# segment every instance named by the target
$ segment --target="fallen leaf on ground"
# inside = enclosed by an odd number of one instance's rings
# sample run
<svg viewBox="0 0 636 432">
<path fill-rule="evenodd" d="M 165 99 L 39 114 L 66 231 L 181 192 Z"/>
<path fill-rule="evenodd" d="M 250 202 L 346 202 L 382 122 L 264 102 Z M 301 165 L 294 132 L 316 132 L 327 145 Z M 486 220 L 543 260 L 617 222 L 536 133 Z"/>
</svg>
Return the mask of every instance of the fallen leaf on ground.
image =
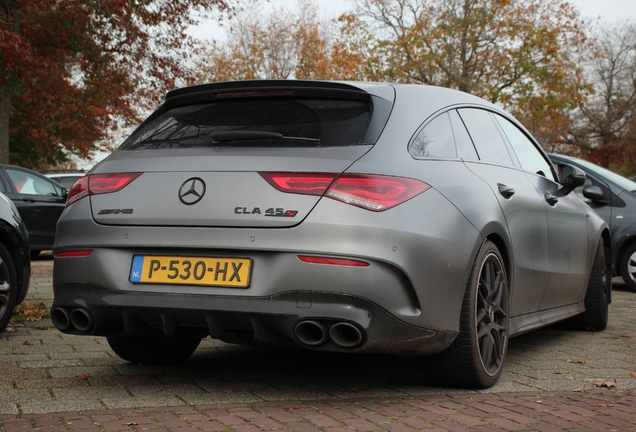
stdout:
<svg viewBox="0 0 636 432">
<path fill-rule="evenodd" d="M 585 392 L 585 391 L 584 387 L 580 387 L 580 388 L 575 389 L 572 391 L 577 392 Z"/>
<path fill-rule="evenodd" d="M 612 388 L 616 388 L 616 382 L 611 382 L 605 381 L 607 382 L 602 382 L 596 383 L 594 384 L 598 387 Z"/>
<path fill-rule="evenodd" d="M 586 331 L 593 333 L 597 333 L 599 331 L 593 327 L 590 326 L 586 328 Z"/>
<path fill-rule="evenodd" d="M 140 424 L 137 422 L 126 422 L 125 425 L 128 426 L 135 426 Z"/>
<path fill-rule="evenodd" d="M 232 393 L 232 390 L 228 389 L 224 389 L 220 391 L 223 393 L 228 394 Z"/>
<path fill-rule="evenodd" d="M 590 362 L 587 360 L 583 359 L 579 359 L 573 360 L 571 359 L 566 361 L 569 363 L 580 364 L 587 364 Z"/>
<path fill-rule="evenodd" d="M 290 407 L 285 407 L 285 409 L 292 411 L 296 409 L 298 409 L 301 407 L 297 406 L 288 406 Z"/>
<path fill-rule="evenodd" d="M 33 322 L 41 320 L 41 319 L 49 316 L 49 313 L 43 303 L 30 304 L 27 300 L 21 304 L 15 307 L 13 311 L 13 315 L 17 322 L 18 321 L 23 320 L 29 322 Z"/>
<path fill-rule="evenodd" d="M 620 337 L 625 338 L 629 338 L 631 337 L 627 334 L 621 334 Z"/>
<path fill-rule="evenodd" d="M 614 407 L 614 404 L 602 403 L 597 403 L 592 405 L 595 407 L 601 407 L 603 408 Z"/>
<path fill-rule="evenodd" d="M 360 388 L 358 387 L 353 387 L 349 389 L 349 391 L 353 392 L 357 392 L 356 393 L 360 391 Z"/>
<path fill-rule="evenodd" d="M 632 372 L 630 374 L 631 377 L 636 378 L 636 373 Z"/>
<path fill-rule="evenodd" d="M 90 378 L 90 374 L 86 373 L 88 374 L 85 374 L 77 375 L 76 378 L 79 379 L 85 380 L 89 378 Z"/>
<path fill-rule="evenodd" d="M 519 382 L 519 384 L 524 385 L 529 385 L 529 382 Z"/>
<path fill-rule="evenodd" d="M 25 342 L 24 340 L 23 345 L 33 345 L 33 342 L 28 340 L 26 341 Z"/>
<path fill-rule="evenodd" d="M 565 371 L 555 371 L 557 372 L 553 372 L 553 374 L 562 375 L 566 375 L 570 373 L 571 372 Z"/>
<path fill-rule="evenodd" d="M 5 331 L 8 333 L 14 333 L 18 331 L 16 327 L 9 326 L 5 328 Z"/>
</svg>

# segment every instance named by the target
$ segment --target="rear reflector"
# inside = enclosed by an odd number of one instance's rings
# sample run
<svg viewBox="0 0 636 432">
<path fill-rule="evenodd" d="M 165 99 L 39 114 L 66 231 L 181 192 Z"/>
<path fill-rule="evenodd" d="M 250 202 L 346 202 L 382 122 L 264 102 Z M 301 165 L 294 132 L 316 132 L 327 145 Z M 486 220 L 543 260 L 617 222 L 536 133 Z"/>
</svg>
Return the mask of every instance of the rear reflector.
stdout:
<svg viewBox="0 0 636 432">
<path fill-rule="evenodd" d="M 408 178 L 376 175 L 356 174 L 346 174 L 338 175 L 330 173 L 281 173 L 261 172 L 260 174 L 268 183 L 281 192 L 323 196 L 372 211 L 383 211 L 398 205 L 430 189 L 429 185 L 421 181 Z"/>
<path fill-rule="evenodd" d="M 79 257 L 83 257 L 88 256 L 92 254 L 92 250 L 76 250 L 72 251 L 67 251 L 59 252 L 55 254 L 55 258 Z"/>
<path fill-rule="evenodd" d="M 366 262 L 357 260 L 326 257 L 310 256 L 298 255 L 298 259 L 303 262 L 308 263 L 315 264 L 338 265 L 342 266 L 363 267 L 368 267 L 370 264 Z"/>
<path fill-rule="evenodd" d="M 85 197 L 93 195 L 104 194 L 116 192 L 124 188 L 141 175 L 142 173 L 137 172 L 135 173 L 120 173 L 98 174 L 89 174 L 77 180 L 72 186 L 67 199 L 67 207 Z"/>
</svg>

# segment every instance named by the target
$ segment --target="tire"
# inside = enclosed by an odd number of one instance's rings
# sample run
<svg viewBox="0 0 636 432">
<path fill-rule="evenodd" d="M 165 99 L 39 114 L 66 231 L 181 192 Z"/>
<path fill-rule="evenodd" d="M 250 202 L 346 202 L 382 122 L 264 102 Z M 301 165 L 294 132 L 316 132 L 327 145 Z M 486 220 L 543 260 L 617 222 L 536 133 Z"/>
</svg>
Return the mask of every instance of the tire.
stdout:
<svg viewBox="0 0 636 432">
<path fill-rule="evenodd" d="M 112 350 L 121 358 L 130 362 L 143 364 L 168 365 L 181 363 L 191 356 L 201 342 L 200 338 L 170 336 L 163 336 L 145 335 L 141 336 L 135 335 L 119 335 L 117 336 L 108 336 L 107 340 Z"/>
<path fill-rule="evenodd" d="M 593 266 L 587 288 L 585 299 L 585 305 L 586 311 L 574 318 L 578 328 L 585 330 L 592 329 L 601 331 L 606 329 L 608 321 L 608 309 L 611 290 L 611 275 L 610 270 L 606 256 L 607 252 L 602 238 L 596 252 Z"/>
<path fill-rule="evenodd" d="M 621 257 L 619 265 L 620 265 L 620 272 L 625 284 L 630 291 L 636 292 L 636 242 L 626 249 Z"/>
<path fill-rule="evenodd" d="M 440 354 L 424 359 L 425 373 L 435 385 L 481 389 L 491 387 L 497 383 L 500 377 L 507 354 L 508 346 L 509 294 L 508 282 L 502 257 L 494 243 L 487 241 L 483 246 L 474 264 L 464 297 L 462 305 L 459 334 L 451 346 Z"/>
<path fill-rule="evenodd" d="M 14 262 L 8 250 L 0 243 L 0 332 L 3 332 L 10 319 L 16 304 L 18 294 L 17 275 Z"/>
</svg>

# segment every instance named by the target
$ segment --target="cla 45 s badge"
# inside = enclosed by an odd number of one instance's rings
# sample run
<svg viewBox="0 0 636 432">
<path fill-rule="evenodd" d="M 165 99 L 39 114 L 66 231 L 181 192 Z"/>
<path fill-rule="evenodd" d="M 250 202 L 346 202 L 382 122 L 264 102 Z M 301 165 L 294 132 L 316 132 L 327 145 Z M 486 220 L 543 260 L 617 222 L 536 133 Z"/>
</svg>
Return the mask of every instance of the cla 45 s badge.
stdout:
<svg viewBox="0 0 636 432">
<path fill-rule="evenodd" d="M 263 214 L 264 216 L 275 217 L 295 217 L 299 211 L 296 210 L 286 210 L 283 208 L 269 208 L 263 211 L 259 207 L 255 207 L 250 210 L 246 207 L 235 207 L 234 212 L 236 214 L 242 214 L 246 215 L 257 214 Z"/>
</svg>

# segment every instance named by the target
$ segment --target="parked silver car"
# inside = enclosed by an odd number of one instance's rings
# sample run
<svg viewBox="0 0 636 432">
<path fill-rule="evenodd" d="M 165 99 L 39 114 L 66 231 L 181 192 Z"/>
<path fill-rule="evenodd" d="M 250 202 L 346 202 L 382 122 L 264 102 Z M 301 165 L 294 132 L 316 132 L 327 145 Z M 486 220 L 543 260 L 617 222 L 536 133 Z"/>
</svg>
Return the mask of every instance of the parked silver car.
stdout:
<svg viewBox="0 0 636 432">
<path fill-rule="evenodd" d="M 611 292 L 608 228 L 602 219 L 570 192 L 585 181 L 584 172 L 564 163 L 556 170 L 527 131 L 511 116 L 483 100 L 457 91 L 429 86 L 285 80 L 216 83 L 171 91 L 165 102 L 116 151 L 74 184 L 58 226 L 55 249 L 53 322 L 62 332 L 106 336 L 113 350 L 124 359 L 142 363 L 171 363 L 186 360 L 205 336 L 238 343 L 293 344 L 313 350 L 426 356 L 424 372 L 432 382 L 474 388 L 493 386 L 501 375 L 509 338 L 569 317 L 581 328 L 605 329 Z"/>
</svg>

